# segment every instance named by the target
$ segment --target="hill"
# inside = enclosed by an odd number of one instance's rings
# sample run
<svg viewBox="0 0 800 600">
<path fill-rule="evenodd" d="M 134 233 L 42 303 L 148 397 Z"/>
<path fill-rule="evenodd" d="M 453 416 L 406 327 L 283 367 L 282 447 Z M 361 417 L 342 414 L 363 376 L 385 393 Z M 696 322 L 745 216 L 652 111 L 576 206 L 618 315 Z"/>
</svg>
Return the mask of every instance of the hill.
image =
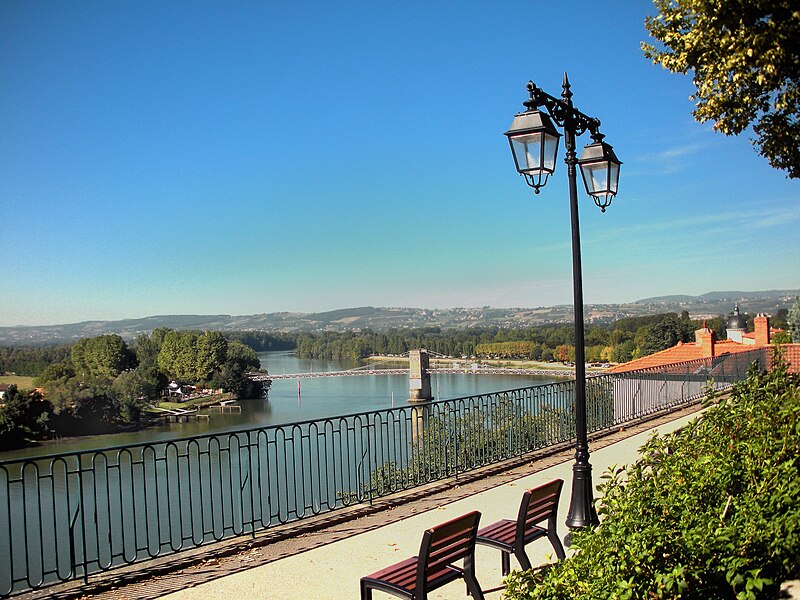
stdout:
<svg viewBox="0 0 800 600">
<path fill-rule="evenodd" d="M 370 329 L 378 331 L 396 328 L 438 327 L 443 328 L 466 328 L 478 326 L 521 327 L 572 322 L 572 305 L 561 305 L 550 307 L 526 308 L 460 308 L 430 309 L 399 307 L 360 307 L 316 313 L 281 312 L 251 315 L 164 315 L 112 321 L 88 321 L 70 324 L 41 326 L 0 327 L 0 346 L 24 346 L 74 342 L 81 338 L 115 332 L 128 340 L 159 327 L 199 330 L 290 332 L 297 331 L 337 331 Z M 626 304 L 586 304 L 585 309 L 586 321 L 593 323 L 608 323 L 623 318 L 687 310 L 693 318 L 698 319 L 730 314 L 737 302 L 743 312 L 774 314 L 782 308 L 789 308 L 800 290 L 775 290 L 760 292 L 711 292 L 698 296 L 678 295 L 649 298 Z"/>
</svg>

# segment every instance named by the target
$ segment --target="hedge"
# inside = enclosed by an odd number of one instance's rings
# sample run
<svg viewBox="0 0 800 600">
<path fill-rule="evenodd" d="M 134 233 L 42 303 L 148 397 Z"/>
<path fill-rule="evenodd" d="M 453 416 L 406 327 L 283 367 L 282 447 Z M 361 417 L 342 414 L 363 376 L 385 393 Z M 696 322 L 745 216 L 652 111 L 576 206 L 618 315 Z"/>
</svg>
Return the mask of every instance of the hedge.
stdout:
<svg viewBox="0 0 800 600">
<path fill-rule="evenodd" d="M 708 397 L 709 408 L 698 418 L 672 434 L 652 437 L 641 450 L 641 457 L 633 466 L 609 469 L 598 488 L 603 502 L 598 506 L 601 526 L 572 534 L 575 554 L 544 571 L 513 572 L 507 580 L 506 598 L 512 600 L 581 598 L 585 599 L 628 598 L 746 599 L 775 598 L 780 582 L 800 577 L 800 378 L 787 372 L 784 364 L 767 373 L 758 373 L 753 366 L 746 380 L 736 385 L 729 397 Z"/>
</svg>

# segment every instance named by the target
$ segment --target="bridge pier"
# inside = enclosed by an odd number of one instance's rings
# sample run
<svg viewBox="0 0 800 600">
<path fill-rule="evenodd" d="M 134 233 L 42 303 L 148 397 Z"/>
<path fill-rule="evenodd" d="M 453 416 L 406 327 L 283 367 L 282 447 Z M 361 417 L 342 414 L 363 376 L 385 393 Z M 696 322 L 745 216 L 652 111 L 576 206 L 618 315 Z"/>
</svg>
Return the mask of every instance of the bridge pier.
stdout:
<svg viewBox="0 0 800 600">
<path fill-rule="evenodd" d="M 409 351 L 409 402 L 413 403 L 420 402 L 425 402 L 433 400 L 431 389 L 430 375 L 429 370 L 429 356 L 428 351 L 424 349 Z"/>
</svg>

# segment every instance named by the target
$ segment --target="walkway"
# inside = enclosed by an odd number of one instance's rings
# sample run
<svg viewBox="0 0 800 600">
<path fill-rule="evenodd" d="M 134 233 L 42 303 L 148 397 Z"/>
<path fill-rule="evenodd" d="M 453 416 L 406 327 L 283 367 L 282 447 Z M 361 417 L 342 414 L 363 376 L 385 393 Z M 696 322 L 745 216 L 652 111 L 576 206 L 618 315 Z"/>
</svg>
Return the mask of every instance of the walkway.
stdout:
<svg viewBox="0 0 800 600">
<path fill-rule="evenodd" d="M 568 531 L 564 524 L 569 504 L 572 458 L 572 449 L 470 483 L 440 485 L 441 491 L 398 506 L 388 506 L 371 514 L 320 529 L 292 533 L 291 527 L 286 538 L 240 551 L 228 557 L 207 559 L 198 564 L 95 595 L 102 599 L 166 598 L 170 600 L 202 600 L 255 597 L 276 600 L 300 598 L 312 600 L 357 599 L 360 577 L 417 553 L 423 529 L 476 509 L 482 511 L 482 524 L 515 516 L 523 490 L 559 477 L 566 480 L 559 510 L 559 533 L 563 540 Z M 635 460 L 638 448 L 647 440 L 654 428 L 663 433 L 674 430 L 695 416 L 696 407 L 590 442 L 595 485 L 608 466 L 628 464 Z M 502 586 L 499 552 L 479 546 L 476 558 L 478 579 L 484 590 Z M 552 551 L 546 540 L 540 540 L 527 547 L 533 565 L 549 562 Z M 432 600 L 466 599 L 462 582 L 455 582 L 429 595 Z M 487 593 L 487 599 L 500 599 L 501 591 Z M 375 600 L 391 597 L 376 591 Z"/>
</svg>

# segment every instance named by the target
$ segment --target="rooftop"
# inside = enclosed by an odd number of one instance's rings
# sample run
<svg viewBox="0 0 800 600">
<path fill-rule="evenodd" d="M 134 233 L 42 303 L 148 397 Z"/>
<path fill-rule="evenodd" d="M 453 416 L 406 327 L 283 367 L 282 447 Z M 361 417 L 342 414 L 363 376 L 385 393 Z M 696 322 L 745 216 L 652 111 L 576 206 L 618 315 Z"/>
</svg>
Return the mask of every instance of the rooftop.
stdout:
<svg viewBox="0 0 800 600">
<path fill-rule="evenodd" d="M 692 342 L 688 343 L 679 342 L 676 346 L 609 368 L 608 372 L 617 373 L 662 366 L 704 358 L 702 347 Z M 730 340 L 715 341 L 714 348 L 715 356 L 752 351 L 756 346 L 743 344 Z"/>
</svg>

